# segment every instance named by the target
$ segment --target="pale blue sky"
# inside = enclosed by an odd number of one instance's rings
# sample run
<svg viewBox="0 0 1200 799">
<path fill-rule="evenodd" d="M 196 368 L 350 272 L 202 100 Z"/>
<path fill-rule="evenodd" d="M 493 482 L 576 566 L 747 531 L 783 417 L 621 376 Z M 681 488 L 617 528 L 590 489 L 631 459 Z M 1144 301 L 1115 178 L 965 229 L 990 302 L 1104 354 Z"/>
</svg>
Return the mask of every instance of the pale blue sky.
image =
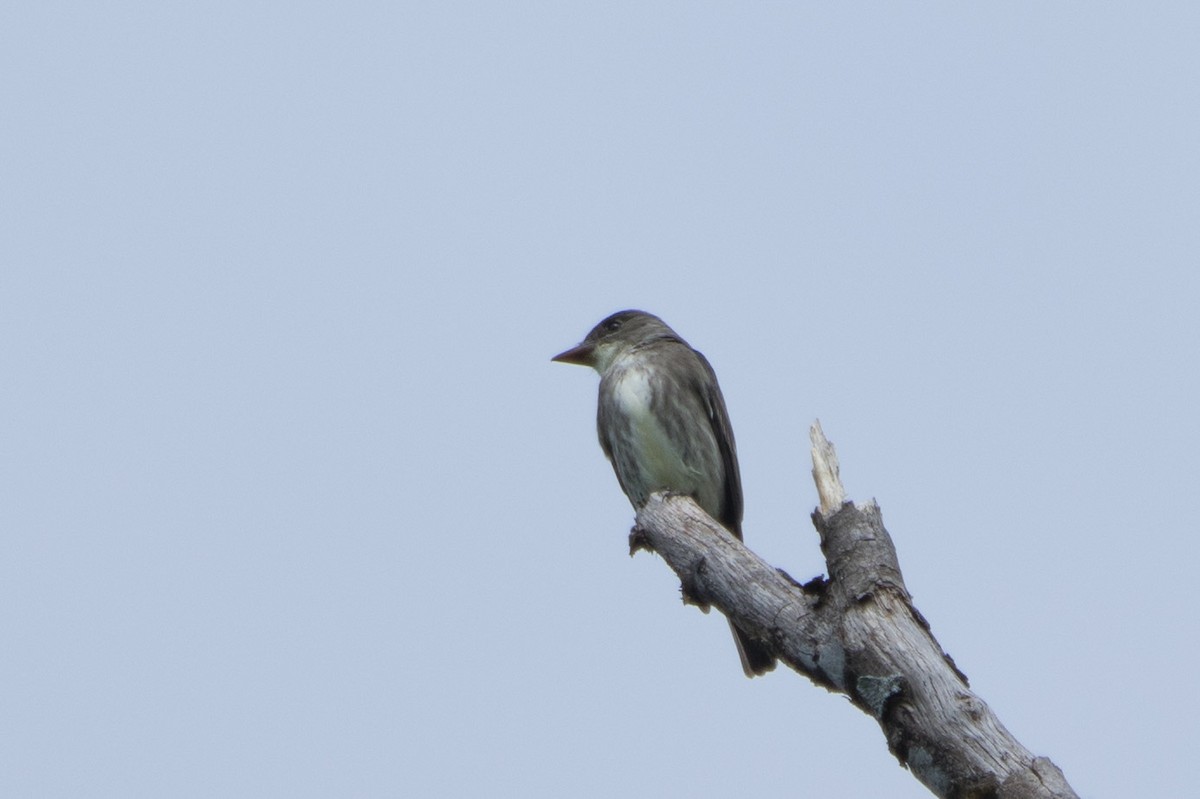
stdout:
<svg viewBox="0 0 1200 799">
<path fill-rule="evenodd" d="M 594 439 L 595 375 L 548 361 L 612 310 L 636 306 L 659 314 L 712 360 L 723 386 L 742 456 L 747 544 L 801 580 L 823 571 L 812 526 L 807 427 L 818 416 L 838 449 L 851 496 L 879 498 L 917 604 L 979 693 L 1026 746 L 1058 762 L 1082 796 L 1185 796 L 1192 788 L 1200 703 L 1186 676 L 1200 649 L 1195 587 L 1200 387 L 1200 9 L 1194 4 L 862 4 L 246 3 L 9 3 L 0 13 L 0 371 L 0 682 L 0 795 L 19 797 L 765 796 L 922 797 L 929 794 L 895 763 L 873 721 L 790 671 L 745 681 L 721 620 L 679 604 L 677 582 L 658 558 L 625 554 L 632 513 Z"/>
</svg>

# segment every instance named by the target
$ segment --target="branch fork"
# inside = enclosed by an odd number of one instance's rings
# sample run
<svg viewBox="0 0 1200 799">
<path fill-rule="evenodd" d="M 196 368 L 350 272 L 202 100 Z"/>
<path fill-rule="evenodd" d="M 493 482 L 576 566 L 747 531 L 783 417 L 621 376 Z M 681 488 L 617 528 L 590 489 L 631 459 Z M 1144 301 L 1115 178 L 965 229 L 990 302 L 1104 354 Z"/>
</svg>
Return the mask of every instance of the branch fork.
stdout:
<svg viewBox="0 0 1200 799">
<path fill-rule="evenodd" d="M 655 493 L 640 510 L 630 540 L 631 554 L 644 549 L 660 554 L 680 579 L 685 603 L 720 609 L 742 630 L 770 646 L 781 661 L 823 687 L 842 694 L 878 721 L 893 755 L 939 798 L 1062 799 L 1077 797 L 1057 767 L 1046 758 L 1034 756 L 1013 737 L 984 702 L 970 690 L 967 679 L 940 646 L 906 588 L 894 546 L 874 500 L 862 504 L 846 501 L 835 450 L 816 423 L 811 428 L 813 472 L 820 507 L 812 515 L 830 576 L 801 583 L 759 558 L 703 511 L 689 496 Z"/>
</svg>

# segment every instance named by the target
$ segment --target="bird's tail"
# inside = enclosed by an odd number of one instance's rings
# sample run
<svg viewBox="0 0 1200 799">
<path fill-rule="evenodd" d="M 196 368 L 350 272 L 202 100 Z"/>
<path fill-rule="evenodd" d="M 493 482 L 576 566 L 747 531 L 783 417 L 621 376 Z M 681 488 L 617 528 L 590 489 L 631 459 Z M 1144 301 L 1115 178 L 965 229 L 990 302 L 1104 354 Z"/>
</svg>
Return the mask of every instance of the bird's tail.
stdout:
<svg viewBox="0 0 1200 799">
<path fill-rule="evenodd" d="M 745 675 L 752 678 L 766 673 L 774 669 L 776 664 L 775 656 L 765 645 L 750 637 L 729 621 L 730 626 Z"/>
</svg>

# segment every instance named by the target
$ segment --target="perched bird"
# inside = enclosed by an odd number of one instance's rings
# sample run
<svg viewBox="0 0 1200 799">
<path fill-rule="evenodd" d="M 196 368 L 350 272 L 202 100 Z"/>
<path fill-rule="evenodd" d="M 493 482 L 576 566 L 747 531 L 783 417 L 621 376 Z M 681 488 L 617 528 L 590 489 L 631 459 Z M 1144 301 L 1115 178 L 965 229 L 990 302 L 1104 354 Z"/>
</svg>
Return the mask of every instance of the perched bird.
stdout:
<svg viewBox="0 0 1200 799">
<path fill-rule="evenodd" d="M 627 310 L 613 314 L 594 327 L 580 345 L 554 356 L 553 361 L 590 366 L 600 374 L 597 426 L 601 447 L 611 462 L 622 489 L 635 508 L 640 508 L 654 491 L 670 490 L 691 496 L 709 514 L 740 540 L 743 502 L 734 436 L 716 376 L 705 356 L 695 350 L 659 318 L 643 311 Z M 751 677 L 773 669 L 775 661 L 769 650 L 730 623 L 744 670 Z"/>
</svg>

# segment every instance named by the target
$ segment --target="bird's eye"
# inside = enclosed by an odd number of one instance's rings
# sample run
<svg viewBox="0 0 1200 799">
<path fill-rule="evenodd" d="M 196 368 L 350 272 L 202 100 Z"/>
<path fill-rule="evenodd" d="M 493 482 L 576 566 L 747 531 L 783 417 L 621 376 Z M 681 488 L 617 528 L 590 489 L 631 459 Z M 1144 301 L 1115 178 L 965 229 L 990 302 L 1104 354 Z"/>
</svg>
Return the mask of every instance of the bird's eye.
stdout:
<svg viewBox="0 0 1200 799">
<path fill-rule="evenodd" d="M 623 320 L 619 319 L 614 319 L 607 322 L 606 329 L 611 332 L 618 330 L 621 326 Z"/>
</svg>

